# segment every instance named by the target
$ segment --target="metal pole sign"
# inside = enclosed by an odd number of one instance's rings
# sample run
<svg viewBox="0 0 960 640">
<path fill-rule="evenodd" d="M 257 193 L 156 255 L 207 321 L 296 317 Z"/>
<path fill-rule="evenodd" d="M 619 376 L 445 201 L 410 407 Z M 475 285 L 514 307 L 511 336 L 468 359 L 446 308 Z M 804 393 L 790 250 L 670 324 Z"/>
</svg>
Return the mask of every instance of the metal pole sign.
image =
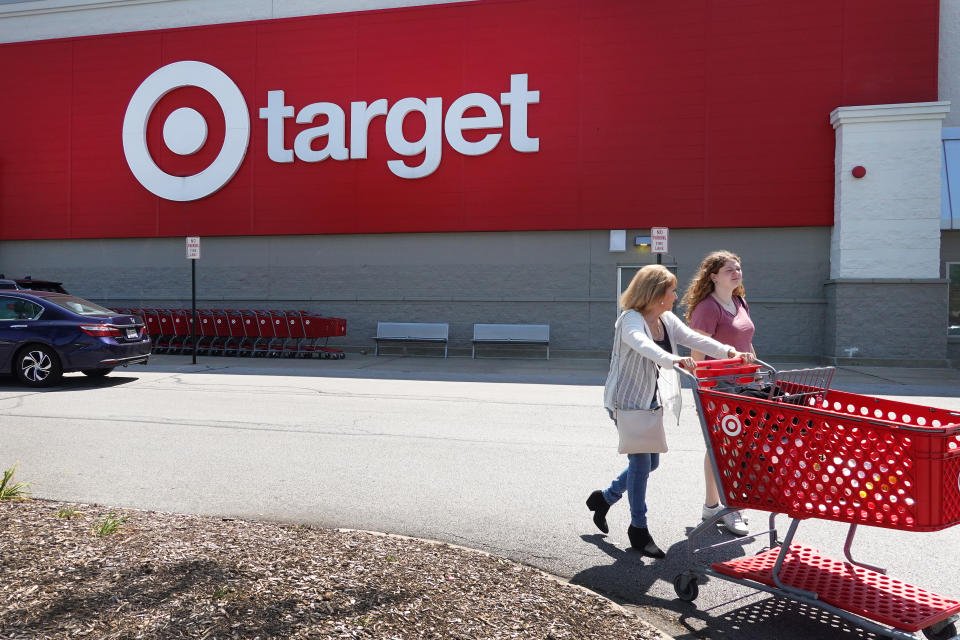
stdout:
<svg viewBox="0 0 960 640">
<path fill-rule="evenodd" d="M 651 227 L 651 252 L 658 254 L 668 253 L 669 239 L 669 229 L 665 227 Z"/>
<path fill-rule="evenodd" d="M 193 365 L 197 363 L 197 341 L 196 332 L 197 322 L 196 297 L 196 261 L 200 259 L 200 237 L 186 237 L 186 258 L 191 260 L 191 297 L 192 301 L 191 328 L 192 360 Z"/>
<path fill-rule="evenodd" d="M 195 260 L 200 259 L 200 237 L 186 237 L 186 258 L 188 259 Z"/>
</svg>

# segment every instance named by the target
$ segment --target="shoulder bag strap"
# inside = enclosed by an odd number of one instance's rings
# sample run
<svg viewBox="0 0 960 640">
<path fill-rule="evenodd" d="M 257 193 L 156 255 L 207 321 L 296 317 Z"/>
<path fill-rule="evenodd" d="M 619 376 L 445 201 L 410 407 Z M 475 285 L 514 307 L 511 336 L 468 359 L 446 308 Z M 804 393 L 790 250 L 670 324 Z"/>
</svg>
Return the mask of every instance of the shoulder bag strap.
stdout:
<svg viewBox="0 0 960 640">
<path fill-rule="evenodd" d="M 617 403 L 620 380 L 622 376 L 622 371 L 623 365 L 620 354 L 622 339 L 622 324 L 627 311 L 625 310 L 620 315 L 616 323 L 617 329 L 614 340 L 615 352 L 615 356 L 617 359 L 617 381 L 615 387 L 613 403 L 615 411 L 619 409 Z"/>
</svg>

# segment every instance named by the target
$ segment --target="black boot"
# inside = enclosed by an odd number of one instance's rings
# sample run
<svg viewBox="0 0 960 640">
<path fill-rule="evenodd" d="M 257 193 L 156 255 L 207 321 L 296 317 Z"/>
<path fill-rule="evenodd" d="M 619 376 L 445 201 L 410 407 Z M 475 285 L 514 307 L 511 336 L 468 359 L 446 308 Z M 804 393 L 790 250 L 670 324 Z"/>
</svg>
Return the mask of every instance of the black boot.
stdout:
<svg viewBox="0 0 960 640">
<path fill-rule="evenodd" d="M 630 525 L 627 533 L 632 547 L 640 551 L 643 555 L 658 559 L 665 558 L 665 554 L 656 544 L 651 537 L 647 528 L 641 528 Z"/>
<path fill-rule="evenodd" d="M 603 496 L 602 491 L 596 490 L 590 494 L 586 502 L 588 509 L 594 512 L 593 516 L 593 520 L 598 529 L 604 533 L 609 533 L 609 529 L 605 517 L 610 507 Z"/>
</svg>

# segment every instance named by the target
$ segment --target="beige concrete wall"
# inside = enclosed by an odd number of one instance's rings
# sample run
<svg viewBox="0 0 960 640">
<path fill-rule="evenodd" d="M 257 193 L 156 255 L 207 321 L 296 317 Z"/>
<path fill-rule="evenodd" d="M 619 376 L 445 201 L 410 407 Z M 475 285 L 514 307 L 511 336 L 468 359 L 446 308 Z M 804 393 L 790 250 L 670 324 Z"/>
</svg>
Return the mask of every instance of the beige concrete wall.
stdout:
<svg viewBox="0 0 960 640">
<path fill-rule="evenodd" d="M 938 81 L 939 87 L 939 99 L 952 102 L 953 106 L 951 113 L 947 115 L 944 126 L 953 127 L 960 126 L 960 0 L 940 0 L 940 21 Z"/>
<path fill-rule="evenodd" d="M 448 3 L 455 0 L 35 0 L 0 5 L 0 42 L 13 42 L 178 27 L 292 17 L 297 16 Z"/>
</svg>

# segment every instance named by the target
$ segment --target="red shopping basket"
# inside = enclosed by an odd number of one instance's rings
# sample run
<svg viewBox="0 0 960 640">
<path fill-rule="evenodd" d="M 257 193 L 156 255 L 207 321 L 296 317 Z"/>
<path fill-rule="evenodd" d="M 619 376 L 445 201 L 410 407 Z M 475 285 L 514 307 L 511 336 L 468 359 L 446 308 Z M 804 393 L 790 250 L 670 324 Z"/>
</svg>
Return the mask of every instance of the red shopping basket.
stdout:
<svg viewBox="0 0 960 640">
<path fill-rule="evenodd" d="M 703 425 L 716 460 L 726 504 L 734 508 L 751 508 L 786 514 L 796 518 L 817 518 L 906 530 L 934 531 L 960 523 L 960 413 L 861 395 L 787 383 L 784 390 L 791 395 L 764 399 L 704 388 L 702 381 L 697 390 Z M 799 390 L 801 400 L 795 404 L 784 398 L 796 398 Z"/>
</svg>

